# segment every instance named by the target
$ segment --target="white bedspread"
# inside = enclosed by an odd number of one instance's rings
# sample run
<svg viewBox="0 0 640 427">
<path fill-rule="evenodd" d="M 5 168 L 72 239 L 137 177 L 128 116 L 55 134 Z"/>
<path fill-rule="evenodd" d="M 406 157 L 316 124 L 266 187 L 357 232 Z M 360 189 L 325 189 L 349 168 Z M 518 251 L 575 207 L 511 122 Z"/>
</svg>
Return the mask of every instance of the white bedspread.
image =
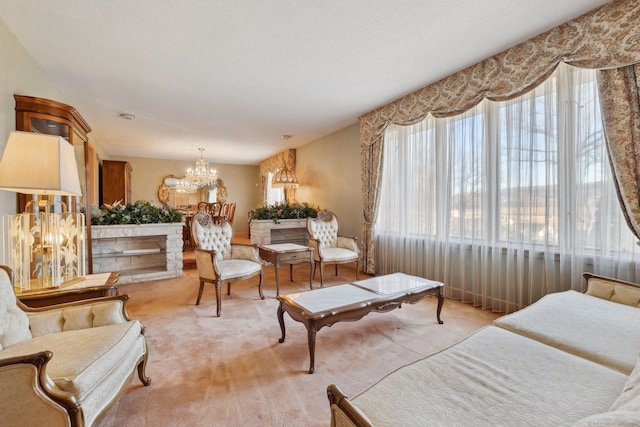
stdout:
<svg viewBox="0 0 640 427">
<path fill-rule="evenodd" d="M 538 342 L 490 325 L 454 346 L 392 372 L 368 389 L 351 399 L 377 427 L 392 426 L 553 426 L 570 425 L 584 417 L 606 411 L 620 393 L 627 379 L 627 375 Z"/>
<path fill-rule="evenodd" d="M 637 362 L 640 351 L 640 309 L 572 291 L 567 291 L 547 295 L 525 309 L 497 319 L 494 325 L 548 344 L 574 354 L 605 365 L 629 375 Z"/>
</svg>

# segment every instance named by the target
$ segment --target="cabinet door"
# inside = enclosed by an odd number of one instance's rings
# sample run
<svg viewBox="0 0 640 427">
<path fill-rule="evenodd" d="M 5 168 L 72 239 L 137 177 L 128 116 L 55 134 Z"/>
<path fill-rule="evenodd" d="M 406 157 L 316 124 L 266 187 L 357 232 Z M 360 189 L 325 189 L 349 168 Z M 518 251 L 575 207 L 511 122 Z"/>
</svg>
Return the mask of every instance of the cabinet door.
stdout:
<svg viewBox="0 0 640 427">
<path fill-rule="evenodd" d="M 131 168 L 128 162 L 120 161 L 112 161 L 104 160 L 102 163 L 102 171 L 101 194 L 102 195 L 101 204 L 112 204 L 116 202 L 120 202 L 124 204 L 131 202 Z"/>
</svg>

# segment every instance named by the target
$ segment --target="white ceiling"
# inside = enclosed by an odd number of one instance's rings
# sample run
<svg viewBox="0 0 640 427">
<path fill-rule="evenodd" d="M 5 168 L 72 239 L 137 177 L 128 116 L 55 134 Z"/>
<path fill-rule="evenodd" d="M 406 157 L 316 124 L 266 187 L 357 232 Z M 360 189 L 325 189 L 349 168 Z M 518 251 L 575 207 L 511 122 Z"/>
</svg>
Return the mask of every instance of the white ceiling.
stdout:
<svg viewBox="0 0 640 427">
<path fill-rule="evenodd" d="M 92 127 L 91 139 L 101 145 L 108 155 L 193 160 L 199 156 L 198 147 L 206 148 L 205 158 L 213 163 L 255 164 L 284 149 L 298 147 L 357 122 L 358 116 L 604 4 L 605 0 L 181 0 L 0 0 L 0 17 L 65 98 L 58 100 L 74 106 Z M 130 122 L 119 117 L 123 112 L 137 116 Z M 285 133 L 293 136 L 287 140 L 280 137 Z"/>
</svg>

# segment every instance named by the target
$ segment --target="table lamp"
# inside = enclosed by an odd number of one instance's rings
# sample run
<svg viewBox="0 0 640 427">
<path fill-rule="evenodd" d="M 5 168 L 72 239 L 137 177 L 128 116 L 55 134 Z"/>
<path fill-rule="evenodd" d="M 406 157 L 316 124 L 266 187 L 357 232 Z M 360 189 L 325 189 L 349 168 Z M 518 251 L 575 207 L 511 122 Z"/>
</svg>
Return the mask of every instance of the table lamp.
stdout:
<svg viewBox="0 0 640 427">
<path fill-rule="evenodd" d="M 66 205 L 52 196 L 81 196 L 81 189 L 73 146 L 62 137 L 37 133 L 13 131 L 9 136 L 0 163 L 0 189 L 10 191 L 41 196 L 39 200 L 28 203 L 23 213 L 5 215 L 3 228 L 5 235 L 3 241 L 4 262 L 14 270 L 16 292 L 26 292 L 58 287 L 84 279 L 86 267 L 85 217 L 81 212 L 67 212 Z"/>
</svg>

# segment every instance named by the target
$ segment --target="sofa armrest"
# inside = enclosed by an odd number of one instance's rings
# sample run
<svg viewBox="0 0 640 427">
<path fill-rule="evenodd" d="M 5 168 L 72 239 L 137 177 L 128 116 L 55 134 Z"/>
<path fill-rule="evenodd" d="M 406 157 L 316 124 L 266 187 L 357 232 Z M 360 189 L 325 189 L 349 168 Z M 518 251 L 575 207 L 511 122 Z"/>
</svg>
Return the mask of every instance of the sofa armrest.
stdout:
<svg viewBox="0 0 640 427">
<path fill-rule="evenodd" d="M 48 306 L 46 307 L 24 309 L 29 320 L 31 332 L 34 337 L 51 333 L 96 327 L 127 322 L 130 318 L 126 310 L 126 303 L 129 297 L 128 295 L 117 295 Z"/>
<path fill-rule="evenodd" d="M 0 357 L 0 384 L 11 384 L 11 387 L 0 387 L 0 425 L 82 425 L 82 409 L 77 400 L 76 396 L 57 387 L 47 374 L 47 364 L 54 355 L 49 350 L 36 353 L 3 359 Z"/>
<path fill-rule="evenodd" d="M 331 427 L 373 427 L 373 425 L 365 415 L 356 407 L 352 404 L 349 400 L 335 384 L 330 384 L 327 389 L 327 396 L 329 400 L 331 413 Z"/>
</svg>

